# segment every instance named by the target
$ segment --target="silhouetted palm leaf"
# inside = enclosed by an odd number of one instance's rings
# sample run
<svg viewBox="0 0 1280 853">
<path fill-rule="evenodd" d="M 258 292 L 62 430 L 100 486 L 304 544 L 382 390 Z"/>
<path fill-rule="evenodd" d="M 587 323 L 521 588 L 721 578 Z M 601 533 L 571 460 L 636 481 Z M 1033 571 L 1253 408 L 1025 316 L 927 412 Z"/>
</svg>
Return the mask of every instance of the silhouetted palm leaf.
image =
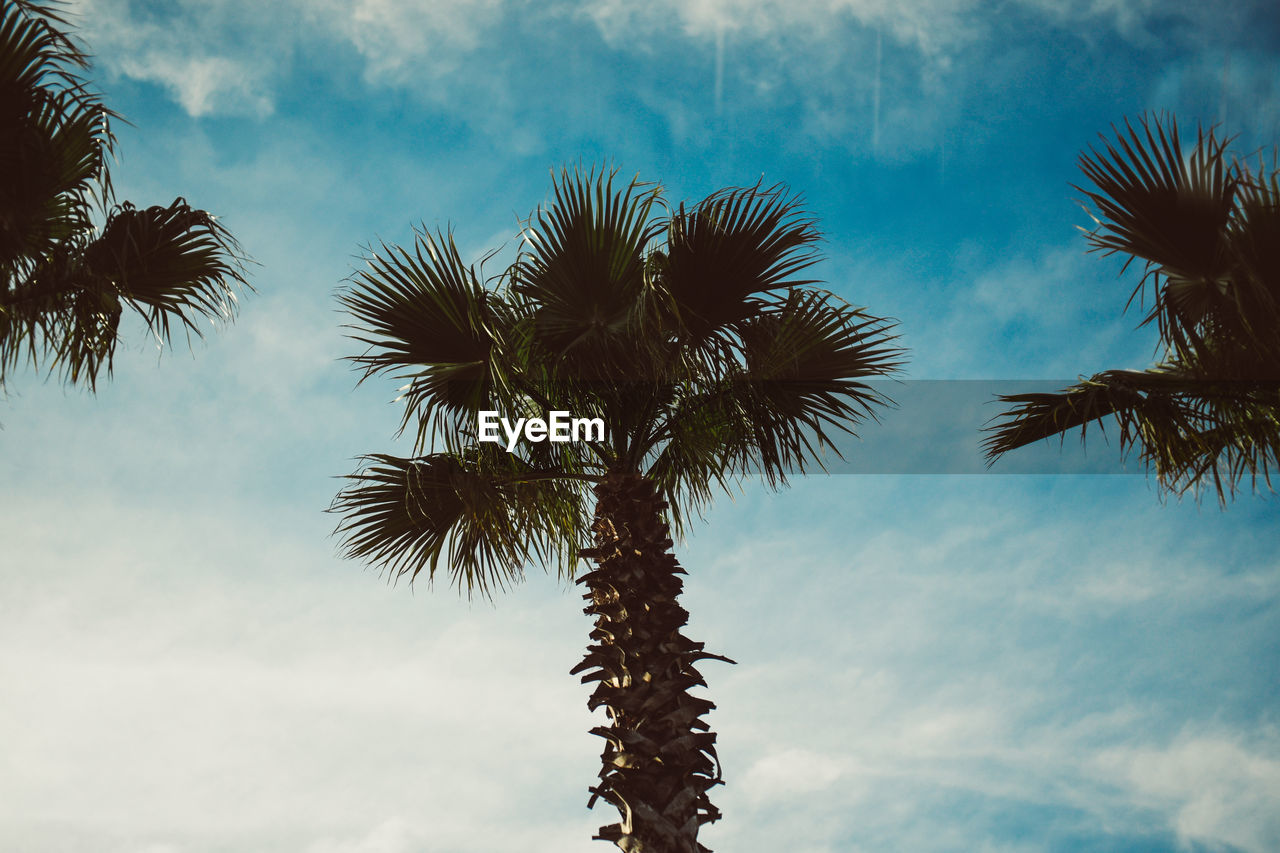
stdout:
<svg viewBox="0 0 1280 853">
<path fill-rule="evenodd" d="M 781 289 L 800 287 L 814 282 L 789 278 L 819 260 L 814 244 L 821 238 L 813 220 L 802 213 L 799 199 L 790 197 L 781 185 L 764 189 L 759 186 L 720 190 L 690 209 L 680 206 L 670 219 L 661 278 L 678 311 L 682 337 L 695 344 L 723 332 L 754 314 L 761 304 L 758 295 Z"/>
<path fill-rule="evenodd" d="M 336 497 L 333 509 L 346 517 L 341 527 L 346 555 L 385 566 L 395 576 L 408 575 L 412 581 L 424 568 L 433 579 L 442 557 L 455 585 L 486 595 L 523 576 L 523 567 L 528 561 L 567 556 L 556 549 L 585 547 L 587 519 L 579 489 L 561 479 L 542 476 L 500 452 L 475 450 L 465 456 L 442 453 L 411 459 L 375 454 L 365 469 L 349 477 L 353 483 Z"/>
<path fill-rule="evenodd" d="M 531 217 L 523 229 L 524 250 L 511 271 L 512 293 L 534 306 L 534 330 L 537 344 L 568 373 L 583 379 L 615 380 L 637 368 L 645 344 L 634 335 L 639 313 L 645 309 L 645 253 L 658 228 L 650 217 L 659 200 L 658 188 L 634 182 L 614 188 L 615 173 L 587 173 L 563 171 L 554 185 L 554 201 Z"/>
<path fill-rule="evenodd" d="M 1227 159 L 1226 141 L 1200 130 L 1189 154 L 1182 150 L 1175 119 L 1142 119 L 1140 132 L 1128 123 L 1115 144 L 1081 157 L 1081 167 L 1098 189 L 1085 193 L 1100 211 L 1099 228 L 1089 235 L 1095 250 L 1124 253 L 1146 267 L 1130 301 L 1150 297 L 1152 306 L 1142 323 L 1157 322 L 1165 352 L 1161 363 L 1146 371 L 1107 371 L 1056 394 L 1008 395 L 999 399 L 1016 405 L 1001 416 L 1006 420 L 989 428 L 985 446 L 990 461 L 1011 450 L 1113 414 L 1117 421 L 1122 450 L 1138 447 L 1166 490 L 1182 493 L 1210 480 L 1223 504 L 1247 474 L 1255 487 L 1259 477 L 1270 487 L 1270 471 L 1280 457 L 1280 173 L 1273 155 L 1270 173 L 1260 158 L 1256 174 L 1245 162 Z"/>
<path fill-rule="evenodd" d="M 350 359 L 362 368 L 366 377 L 382 373 L 408 380 L 402 429 L 415 419 L 419 424 L 417 447 L 428 446 L 433 432 L 455 433 L 481 409 L 491 408 L 500 366 L 492 357 L 504 318 L 492 309 L 492 302 L 479 279 L 477 269 L 463 263 L 451 235 L 416 233 L 413 251 L 382 245 L 381 252 L 366 258 L 368 268 L 355 273 L 353 287 L 339 295 L 339 301 L 360 324 L 353 326 L 353 338 L 369 346 L 365 353 Z"/>
<path fill-rule="evenodd" d="M 111 187 L 106 161 L 114 141 L 109 127 L 113 115 L 80 77 L 88 58 L 62 28 L 66 23 L 52 5 L 16 0 L 0 1 L 0 172 L 5 178 L 0 185 L 0 385 L 7 370 L 25 362 L 60 372 L 69 383 L 86 382 L 92 389 L 102 369 L 110 373 L 123 307 L 139 312 L 159 342 L 170 343 L 175 326 L 200 336 L 199 319 L 228 320 L 234 317 L 236 290 L 246 284 L 239 245 L 213 217 L 179 199 L 167 207 L 138 208 L 127 202 L 109 208 L 100 228 L 94 220 L 96 209 L 110 205 Z"/>
<path fill-rule="evenodd" d="M 706 484 L 722 483 L 749 473 L 760 473 L 773 488 L 784 486 L 789 472 L 803 473 L 812 463 L 822 467 L 823 447 L 838 457 L 836 433 L 854 435 L 854 425 L 866 418 L 875 418 L 875 407 L 891 401 L 859 379 L 886 375 L 900 367 L 903 351 L 891 345 L 890 322 L 867 314 L 820 290 L 788 289 L 782 302 L 765 303 L 756 316 L 740 324 L 741 362 L 736 362 L 699 390 L 673 396 L 674 408 L 660 420 L 644 449 L 655 453 L 649 472 L 659 484 L 704 500 L 711 496 Z"/>
</svg>

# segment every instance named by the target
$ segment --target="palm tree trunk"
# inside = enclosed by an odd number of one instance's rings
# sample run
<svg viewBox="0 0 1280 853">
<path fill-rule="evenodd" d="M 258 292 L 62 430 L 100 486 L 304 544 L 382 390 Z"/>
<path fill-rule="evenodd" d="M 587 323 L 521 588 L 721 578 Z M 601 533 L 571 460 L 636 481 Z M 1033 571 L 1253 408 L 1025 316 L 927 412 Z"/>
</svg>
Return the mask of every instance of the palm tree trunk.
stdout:
<svg viewBox="0 0 1280 853">
<path fill-rule="evenodd" d="M 597 503 L 593 527 L 595 546 L 580 553 L 595 561 L 597 568 L 577 580 L 587 586 L 585 613 L 597 617 L 587 654 L 573 672 L 587 671 L 582 682 L 599 681 L 587 704 L 591 710 L 605 705 L 611 724 L 591 729 L 605 740 L 599 784 L 591 789 L 590 808 L 601 798 L 618 808 L 621 822 L 601 827 L 597 839 L 611 841 L 627 853 L 711 853 L 696 841 L 699 826 L 721 817 L 707 796 L 708 789 L 721 782 L 714 737 L 701 717 L 715 706 L 709 701 L 689 695 L 690 688 L 706 685 L 693 663 L 708 658 L 733 662 L 703 651 L 703 646 L 680 633 L 689 615 L 677 602 L 684 572 L 670 551 L 672 542 L 662 514 L 667 506 L 650 482 L 636 473 L 613 472 L 595 488 Z"/>
</svg>

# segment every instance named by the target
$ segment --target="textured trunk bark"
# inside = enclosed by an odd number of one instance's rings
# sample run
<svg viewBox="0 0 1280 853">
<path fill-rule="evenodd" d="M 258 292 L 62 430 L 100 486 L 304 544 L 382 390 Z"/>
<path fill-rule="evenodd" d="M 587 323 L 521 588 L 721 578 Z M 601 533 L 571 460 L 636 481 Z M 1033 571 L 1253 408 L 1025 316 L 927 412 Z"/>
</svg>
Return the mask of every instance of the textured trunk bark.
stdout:
<svg viewBox="0 0 1280 853">
<path fill-rule="evenodd" d="M 605 705 L 611 724 L 591 730 L 605 740 L 599 784 L 591 789 L 590 808 L 601 798 L 619 809 L 620 822 L 602 827 L 596 839 L 611 841 L 627 853 L 711 853 L 696 840 L 699 826 L 721 817 L 706 792 L 721 781 L 714 736 L 700 717 L 715 707 L 712 702 L 689 695 L 690 688 L 706 685 L 693 663 L 708 658 L 733 662 L 703 651 L 703 644 L 691 641 L 680 632 L 689 615 L 677 602 L 684 572 L 670 552 L 672 542 L 662 514 L 667 506 L 650 482 L 635 473 L 614 473 L 594 489 L 598 500 L 593 527 L 595 547 L 581 552 L 598 567 L 577 580 L 588 588 L 586 613 L 597 617 L 587 654 L 573 672 L 587 671 L 582 682 L 599 681 L 588 703 L 590 710 Z"/>
</svg>

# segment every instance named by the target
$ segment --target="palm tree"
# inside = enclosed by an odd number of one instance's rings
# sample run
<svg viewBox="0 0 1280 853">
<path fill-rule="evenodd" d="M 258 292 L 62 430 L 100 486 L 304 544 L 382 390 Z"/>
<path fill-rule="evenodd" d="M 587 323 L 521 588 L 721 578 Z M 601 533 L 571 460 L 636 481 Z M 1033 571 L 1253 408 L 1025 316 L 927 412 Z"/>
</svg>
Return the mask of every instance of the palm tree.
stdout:
<svg viewBox="0 0 1280 853">
<path fill-rule="evenodd" d="M 0 227 L 0 386 L 7 371 L 24 362 L 59 371 L 68 383 L 86 382 L 92 390 L 103 367 L 109 375 L 124 306 L 142 315 L 152 333 L 167 344 L 175 327 L 200 335 L 196 318 L 230 319 L 234 312 L 236 287 L 244 284 L 240 251 L 234 239 L 212 216 L 179 198 L 170 205 L 139 208 L 128 202 L 114 204 L 107 161 L 115 145 L 109 122 L 116 117 L 88 87 L 82 76 L 89 58 L 66 31 L 66 21 L 50 6 L 24 0 L 0 0 Z M 97 213 L 106 214 L 100 228 L 94 222 Z"/>
<path fill-rule="evenodd" d="M 562 577 L 574 578 L 579 559 L 595 566 L 577 578 L 596 624 L 585 657 L 571 672 L 596 685 L 587 705 L 606 708 L 609 722 L 591 731 L 605 740 L 599 783 L 591 788 L 590 806 L 600 799 L 616 807 L 621 818 L 595 836 L 628 851 L 698 853 L 698 826 L 720 818 L 706 791 L 721 781 L 712 734 L 702 717 L 715 706 L 689 691 L 704 684 L 695 664 L 715 656 L 681 633 L 688 615 L 678 602 L 684 573 L 671 552 L 671 526 L 678 534 L 719 488 L 752 473 L 778 489 L 790 474 L 821 463 L 818 452 L 884 401 L 859 379 L 882 374 L 898 366 L 888 323 L 794 277 L 817 261 L 818 230 L 782 186 L 724 189 L 689 207 L 665 205 L 660 187 L 635 181 L 616 187 L 614 173 L 563 171 L 554 184 L 554 199 L 522 224 L 522 245 L 514 263 L 492 279 L 462 261 L 450 232 L 417 232 L 411 249 L 382 245 L 339 297 L 356 321 L 353 337 L 369 347 L 353 360 L 367 377 L 385 372 L 405 379 L 403 428 L 416 428 L 415 459 L 375 454 L 334 501 L 345 553 L 410 578 L 445 566 L 459 589 L 487 594 L 520 578 L 526 563 L 554 564 Z M 486 410 L 512 417 L 544 417 L 555 410 L 602 422 L 600 432 L 568 442 L 526 441 L 511 448 L 483 440 L 477 421 Z"/>
<path fill-rule="evenodd" d="M 1174 117 L 1147 117 L 1117 133 L 1117 143 L 1081 156 L 1080 166 L 1097 191 L 1082 190 L 1099 211 L 1096 229 L 1087 235 L 1093 251 L 1126 256 L 1125 268 L 1136 259 L 1144 265 L 1143 275 L 1129 300 L 1152 301 L 1142 325 L 1157 323 L 1162 358 L 1145 371 L 1110 370 L 1058 392 L 1001 396 L 1002 401 L 1018 404 L 1004 413 L 985 442 L 989 461 L 1015 448 L 1115 415 L 1123 451 L 1140 445 L 1143 462 L 1154 465 L 1162 491 L 1182 494 L 1211 480 L 1222 505 L 1247 475 L 1255 488 L 1260 475 L 1270 488 L 1270 472 L 1280 459 L 1280 169 L 1273 151 L 1270 165 L 1259 155 L 1256 169 L 1227 153 L 1228 140 L 1200 129 L 1189 152 L 1184 154 Z"/>
</svg>

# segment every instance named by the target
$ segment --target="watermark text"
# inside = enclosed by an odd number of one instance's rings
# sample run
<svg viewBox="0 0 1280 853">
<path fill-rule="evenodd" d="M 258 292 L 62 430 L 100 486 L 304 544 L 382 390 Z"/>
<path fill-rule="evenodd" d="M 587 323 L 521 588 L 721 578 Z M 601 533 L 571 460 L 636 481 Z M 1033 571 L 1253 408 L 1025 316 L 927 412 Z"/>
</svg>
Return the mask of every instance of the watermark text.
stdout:
<svg viewBox="0 0 1280 853">
<path fill-rule="evenodd" d="M 507 452 L 513 452 L 518 441 L 540 442 L 546 440 L 557 443 L 604 440 L 605 432 L 603 418 L 573 418 L 568 411 L 554 410 L 549 413 L 548 419 L 536 418 L 516 418 L 514 423 L 493 410 L 483 410 L 478 413 L 478 440 L 482 442 L 502 443 L 504 433 Z"/>
</svg>

